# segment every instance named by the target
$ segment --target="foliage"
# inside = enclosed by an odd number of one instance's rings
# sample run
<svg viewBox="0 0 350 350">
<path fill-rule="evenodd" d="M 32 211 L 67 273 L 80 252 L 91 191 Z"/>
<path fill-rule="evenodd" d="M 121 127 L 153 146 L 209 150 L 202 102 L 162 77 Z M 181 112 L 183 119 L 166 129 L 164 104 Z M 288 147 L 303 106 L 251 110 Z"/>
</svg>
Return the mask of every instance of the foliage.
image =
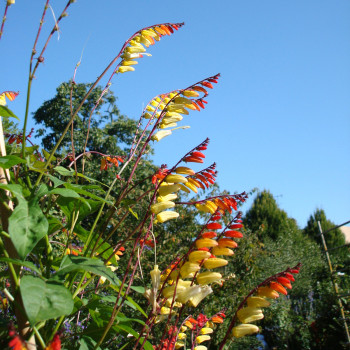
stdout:
<svg viewBox="0 0 350 350">
<path fill-rule="evenodd" d="M 299 272 L 300 264 L 296 262 L 294 267 L 284 267 L 268 275 L 256 263 L 264 247 L 249 230 L 243 232 L 242 215 L 237 208 L 248 198 L 245 192 L 238 194 L 220 193 L 214 185 L 217 175 L 215 163 L 195 172 L 188 163 L 204 164 L 205 151 L 209 145 L 208 139 L 195 146 L 168 169 L 165 165 L 156 169 L 147 161 L 152 142 L 157 142 L 187 126 L 176 126 L 191 112 L 205 108 L 208 91 L 219 82 L 220 74 L 205 78 L 184 88 L 157 95 L 146 106 L 138 123 L 119 114 L 110 86 L 113 78 L 120 74 L 133 71 L 138 59 L 147 54 L 145 48 L 180 29 L 184 23 L 164 23 L 141 29 L 127 40 L 120 51 L 93 84 L 77 84 L 74 76 L 71 82 L 59 85 L 55 98 L 45 102 L 34 115 L 35 120 L 45 126 L 37 132 L 43 139 L 43 149 L 31 144 L 26 128 L 33 81 L 51 37 L 58 29 L 74 1 L 70 0 L 58 18 L 41 52 L 37 47 L 49 1 L 45 7 L 31 55 L 26 111 L 23 118 L 22 134 L 7 136 L 7 147 L 1 142 L 1 177 L 0 192 L 2 309 L 0 325 L 7 325 L 0 330 L 10 348 L 21 349 L 91 349 L 139 348 L 164 350 L 184 347 L 200 350 L 207 349 L 202 343 L 212 340 L 211 334 L 219 329 L 217 337 L 212 339 L 216 348 L 222 350 L 225 344 L 258 332 L 259 328 L 253 323 L 264 318 L 262 310 L 270 305 L 269 301 L 287 293 Z M 5 92 L 0 95 L 1 102 L 13 101 L 17 93 Z M 240 241 L 237 265 L 229 264 Z M 103 77 L 108 81 L 103 88 L 98 85 Z M 6 107 L 4 116 L 10 117 L 13 113 Z M 174 251 L 175 244 L 181 244 L 181 249 Z M 238 344 L 251 343 L 245 340 L 238 340 Z M 224 295 L 232 295 L 220 304 Z M 109 170 L 107 177 L 100 174 Z"/>
<path fill-rule="evenodd" d="M 244 220 L 244 224 L 257 233 L 263 241 L 267 236 L 273 239 L 277 239 L 280 233 L 298 229 L 295 220 L 288 217 L 285 211 L 281 210 L 278 206 L 273 196 L 270 192 L 266 190 L 258 193 L 250 209 L 246 213 Z"/>
</svg>

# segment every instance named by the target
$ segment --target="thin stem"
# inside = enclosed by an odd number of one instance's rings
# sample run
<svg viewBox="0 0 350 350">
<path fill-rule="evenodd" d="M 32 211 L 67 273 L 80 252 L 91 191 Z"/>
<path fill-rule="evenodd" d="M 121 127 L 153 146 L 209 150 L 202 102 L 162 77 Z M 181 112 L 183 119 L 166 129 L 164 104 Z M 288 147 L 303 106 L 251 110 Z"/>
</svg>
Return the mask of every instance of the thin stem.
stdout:
<svg viewBox="0 0 350 350">
<path fill-rule="evenodd" d="M 5 8 L 3 17 L 0 31 L 0 39 L 1 39 L 3 32 L 4 26 L 6 19 L 8 9 L 10 5 L 7 3 Z"/>
<path fill-rule="evenodd" d="M 299 269 L 302 263 L 298 263 L 295 267 L 291 268 L 287 268 L 286 270 L 269 277 L 254 288 L 251 290 L 239 305 L 232 319 L 224 338 L 223 339 L 220 345 L 219 350 L 222 350 L 229 337 L 234 326 L 237 318 L 237 312 L 241 309 L 242 309 L 248 298 L 252 295 L 261 287 L 268 284 L 270 282 L 277 279 L 279 277 L 284 275 L 292 270 Z"/>
</svg>

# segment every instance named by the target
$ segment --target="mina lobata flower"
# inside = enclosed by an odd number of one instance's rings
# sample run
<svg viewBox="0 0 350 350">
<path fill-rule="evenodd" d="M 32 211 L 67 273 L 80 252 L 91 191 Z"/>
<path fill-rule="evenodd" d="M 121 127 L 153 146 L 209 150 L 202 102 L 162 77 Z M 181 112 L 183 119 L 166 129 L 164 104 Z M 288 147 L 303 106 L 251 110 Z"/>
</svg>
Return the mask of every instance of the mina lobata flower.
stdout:
<svg viewBox="0 0 350 350">
<path fill-rule="evenodd" d="M 210 258 L 204 261 L 204 267 L 208 269 L 212 269 L 220 267 L 225 266 L 228 264 L 228 261 L 224 259 L 213 257 Z"/>
<path fill-rule="evenodd" d="M 164 211 L 160 213 L 156 216 L 158 222 L 163 223 L 167 221 L 172 219 L 176 219 L 179 215 L 179 213 L 172 211 Z"/>
<path fill-rule="evenodd" d="M 234 337 L 239 338 L 248 335 L 254 334 L 259 332 L 259 328 L 255 325 L 251 324 L 242 324 L 237 326 L 232 329 L 232 333 Z"/>
<path fill-rule="evenodd" d="M 202 286 L 199 292 L 189 300 L 191 306 L 196 307 L 197 307 L 200 302 L 207 296 L 213 292 L 212 288 L 210 286 L 206 285 Z"/>
<path fill-rule="evenodd" d="M 253 322 L 264 318 L 264 316 L 261 309 L 253 307 L 246 307 L 241 309 L 237 312 L 237 316 L 238 318 L 241 322 L 246 324 L 247 323 Z"/>
<path fill-rule="evenodd" d="M 254 296 L 252 296 L 247 299 L 247 303 L 248 307 L 267 307 L 271 305 L 269 301 L 268 302 L 265 298 Z"/>
<path fill-rule="evenodd" d="M 220 281 L 222 279 L 222 275 L 219 273 L 215 272 L 205 271 L 207 272 L 199 273 L 196 278 L 198 283 L 202 285 L 204 285 Z"/>
<path fill-rule="evenodd" d="M 164 202 L 159 202 L 151 205 L 151 211 L 153 214 L 157 214 L 167 209 L 175 207 L 175 203 L 171 201 L 162 201 Z"/>
</svg>

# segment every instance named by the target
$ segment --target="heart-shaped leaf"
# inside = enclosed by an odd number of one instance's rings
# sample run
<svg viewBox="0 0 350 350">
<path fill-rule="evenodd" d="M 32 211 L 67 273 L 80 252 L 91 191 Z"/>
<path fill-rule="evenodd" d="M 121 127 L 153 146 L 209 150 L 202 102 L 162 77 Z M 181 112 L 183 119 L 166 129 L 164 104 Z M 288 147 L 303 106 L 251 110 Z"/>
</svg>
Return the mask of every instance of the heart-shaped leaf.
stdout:
<svg viewBox="0 0 350 350">
<path fill-rule="evenodd" d="M 20 285 L 20 290 L 22 297 L 23 303 L 29 322 L 33 325 L 38 322 L 59 317 L 64 315 L 68 315 L 72 312 L 74 304 L 70 291 L 61 284 L 53 281 L 45 281 L 37 277 L 26 275 L 22 277 Z"/>
</svg>

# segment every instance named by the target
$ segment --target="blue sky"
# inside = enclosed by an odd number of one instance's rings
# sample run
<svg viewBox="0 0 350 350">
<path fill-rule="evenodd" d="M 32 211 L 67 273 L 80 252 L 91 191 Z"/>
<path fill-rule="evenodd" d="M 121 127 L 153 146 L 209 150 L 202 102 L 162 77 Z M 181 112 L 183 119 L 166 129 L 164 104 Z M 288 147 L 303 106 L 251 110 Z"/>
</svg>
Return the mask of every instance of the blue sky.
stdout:
<svg viewBox="0 0 350 350">
<path fill-rule="evenodd" d="M 92 82 L 119 51 L 125 40 L 142 27 L 165 22 L 185 22 L 185 26 L 170 37 L 166 37 L 148 50 L 153 56 L 140 59 L 136 71 L 119 76 L 113 80 L 112 89 L 118 97 L 118 105 L 122 113 L 134 118 L 139 118 L 143 106 L 157 94 L 188 86 L 204 78 L 220 72 L 222 77 L 208 97 L 208 107 L 199 113 L 194 111 L 183 121 L 183 125 L 190 125 L 192 129 L 180 131 L 155 145 L 155 163 L 171 165 L 190 149 L 209 137 L 211 142 L 206 154 L 207 166 L 216 161 L 219 173 L 218 182 L 222 188 L 234 192 L 249 191 L 254 188 L 267 189 L 274 194 L 279 205 L 303 227 L 315 208 L 323 208 L 328 218 L 338 225 L 350 219 L 350 166 L 349 162 L 350 148 L 350 64 L 350 2 L 346 0 L 290 1 L 197 1 L 157 2 L 136 0 L 132 2 L 105 0 L 78 0 L 68 11 L 69 16 L 61 22 L 59 40 L 55 34 L 46 52 L 44 63 L 39 69 L 34 82 L 30 111 L 34 112 L 44 101 L 53 97 L 57 86 L 72 77 L 75 66 L 83 51 L 82 62 L 77 74 L 77 82 Z M 0 42 L 2 67 L 0 90 L 20 90 L 20 96 L 9 107 L 20 117 L 24 115 L 26 83 L 30 55 L 42 10 L 44 1 L 18 1 L 9 9 L 4 34 Z M 52 14 L 48 12 L 38 48 L 42 45 L 54 23 Z M 57 0 L 51 4 L 57 18 L 67 1 Z M 4 0 L 0 6 L 1 13 L 5 5 Z M 250 200 L 244 208 L 250 208 Z"/>
</svg>

